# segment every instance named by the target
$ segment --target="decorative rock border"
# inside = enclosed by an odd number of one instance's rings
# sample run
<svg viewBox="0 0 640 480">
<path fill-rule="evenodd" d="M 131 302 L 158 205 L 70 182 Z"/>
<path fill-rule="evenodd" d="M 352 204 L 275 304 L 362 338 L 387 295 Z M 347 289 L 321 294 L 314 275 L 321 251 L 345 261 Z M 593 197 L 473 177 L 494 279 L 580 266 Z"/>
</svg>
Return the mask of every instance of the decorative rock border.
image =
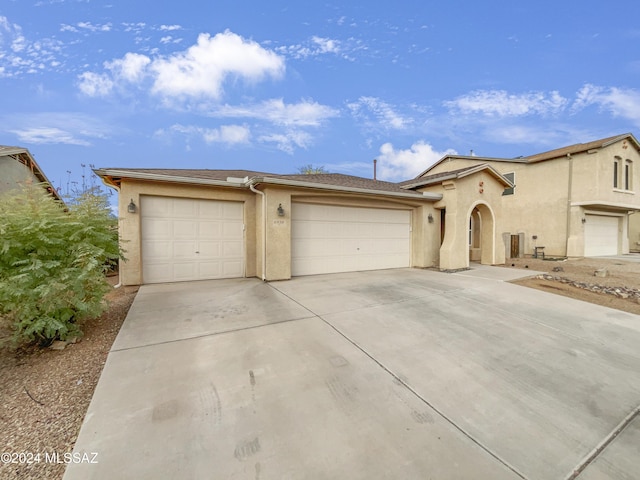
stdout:
<svg viewBox="0 0 640 480">
<path fill-rule="evenodd" d="M 611 295 L 625 299 L 634 299 L 640 304 L 640 290 L 636 289 L 619 286 L 603 286 L 603 285 L 574 281 L 564 277 L 545 274 L 535 276 L 536 279 L 555 281 L 573 286 L 582 289 L 588 290 L 593 292 Z"/>
</svg>

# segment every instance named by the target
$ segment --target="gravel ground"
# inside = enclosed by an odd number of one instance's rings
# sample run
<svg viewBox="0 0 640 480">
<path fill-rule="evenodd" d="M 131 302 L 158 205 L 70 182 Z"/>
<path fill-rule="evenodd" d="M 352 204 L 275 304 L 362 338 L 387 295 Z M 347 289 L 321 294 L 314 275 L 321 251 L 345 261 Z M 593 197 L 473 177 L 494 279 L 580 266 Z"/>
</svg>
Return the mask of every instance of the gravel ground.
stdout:
<svg viewBox="0 0 640 480">
<path fill-rule="evenodd" d="M 515 268 L 527 268 L 533 270 L 546 272 L 560 279 L 596 286 L 603 290 L 614 291 L 616 287 L 628 290 L 640 290 L 640 263 L 614 259 L 589 258 L 573 259 L 557 261 L 527 258 L 525 259 L 510 259 L 506 265 Z M 640 304 L 637 299 L 632 296 L 628 298 L 622 298 L 615 295 L 599 292 L 594 292 L 584 288 L 578 288 L 569 283 L 558 280 L 550 280 L 535 278 L 529 278 L 513 282 L 521 285 L 542 290 L 569 297 L 640 315 Z M 609 274 L 605 277 L 598 277 L 594 276 L 595 270 L 606 268 Z"/>
<path fill-rule="evenodd" d="M 107 295 L 110 309 L 97 319 L 87 322 L 84 331 L 85 335 L 78 343 L 69 345 L 62 351 L 34 348 L 12 350 L 5 345 L 0 350 L 0 453 L 5 453 L 0 464 L 0 479 L 61 479 L 65 471 L 64 454 L 71 453 L 108 353 L 136 294 L 138 288 L 122 287 L 114 290 Z M 19 463 L 6 463 L 6 453 L 14 454 L 11 459 Z M 30 464 L 20 463 L 31 460 Z"/>
</svg>

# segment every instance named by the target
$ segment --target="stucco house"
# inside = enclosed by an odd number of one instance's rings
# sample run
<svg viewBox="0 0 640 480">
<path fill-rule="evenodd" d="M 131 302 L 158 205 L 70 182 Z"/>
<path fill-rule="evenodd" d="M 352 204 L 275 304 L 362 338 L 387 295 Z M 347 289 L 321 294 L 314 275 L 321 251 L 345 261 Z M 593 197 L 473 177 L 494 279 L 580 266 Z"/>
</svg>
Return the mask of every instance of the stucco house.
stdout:
<svg viewBox="0 0 640 480">
<path fill-rule="evenodd" d="M 43 184 L 44 188 L 57 199 L 61 200 L 60 196 L 28 150 L 20 147 L 6 146 L 0 146 L 0 194 L 10 191 L 28 183 L 39 184 Z"/>
<path fill-rule="evenodd" d="M 396 183 L 339 174 L 283 175 L 241 170 L 206 170 L 107 168 L 95 170 L 106 184 L 119 190 L 120 233 L 129 260 L 121 265 L 121 281 L 124 285 L 235 277 L 257 277 L 267 280 L 284 280 L 291 276 L 404 267 L 435 267 L 446 271 L 467 268 L 471 260 L 487 264 L 503 264 L 509 258 L 535 254 L 551 256 L 581 256 L 629 253 L 630 212 L 640 211 L 640 201 L 633 169 L 640 163 L 640 146 L 631 133 L 530 156 L 511 159 L 448 155 L 412 180 Z"/>
</svg>

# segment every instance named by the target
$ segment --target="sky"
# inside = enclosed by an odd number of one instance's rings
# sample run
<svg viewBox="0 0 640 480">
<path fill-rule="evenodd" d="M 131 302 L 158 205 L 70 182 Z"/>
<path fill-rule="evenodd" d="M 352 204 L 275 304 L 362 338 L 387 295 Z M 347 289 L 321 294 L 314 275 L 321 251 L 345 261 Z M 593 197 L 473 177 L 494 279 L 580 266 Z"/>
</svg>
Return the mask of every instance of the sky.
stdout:
<svg viewBox="0 0 640 480">
<path fill-rule="evenodd" d="M 410 179 L 448 153 L 510 158 L 629 132 L 640 135 L 640 3 L 636 0 L 535 0 L 310 1 L 184 0 L 180 2 L 124 0 L 0 0 L 0 145 L 27 147 L 57 189 L 63 193 L 93 181 L 90 167 L 243 169 L 290 174 L 309 164 L 331 172 L 372 177 L 372 159 L 378 159 L 378 178 L 391 181 Z"/>
</svg>

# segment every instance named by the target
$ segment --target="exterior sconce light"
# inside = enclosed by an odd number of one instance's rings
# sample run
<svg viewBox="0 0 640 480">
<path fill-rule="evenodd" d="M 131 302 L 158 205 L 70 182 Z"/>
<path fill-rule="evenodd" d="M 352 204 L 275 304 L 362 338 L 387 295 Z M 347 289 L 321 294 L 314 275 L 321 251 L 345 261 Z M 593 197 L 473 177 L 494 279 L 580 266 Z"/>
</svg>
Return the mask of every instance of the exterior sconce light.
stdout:
<svg viewBox="0 0 640 480">
<path fill-rule="evenodd" d="M 282 206 L 282 204 L 279 204 L 278 209 L 277 207 L 277 212 L 278 216 L 283 217 L 285 214 L 285 212 Z"/>
<path fill-rule="evenodd" d="M 428 215 L 428 223 L 432 223 L 434 222 L 434 218 L 432 214 L 430 212 Z"/>
<path fill-rule="evenodd" d="M 586 219 L 584 216 L 581 220 L 581 221 L 584 225 L 586 223 Z"/>
<path fill-rule="evenodd" d="M 128 203 L 127 211 L 130 213 L 136 213 L 137 211 L 137 207 L 132 198 L 129 204 Z"/>
</svg>

